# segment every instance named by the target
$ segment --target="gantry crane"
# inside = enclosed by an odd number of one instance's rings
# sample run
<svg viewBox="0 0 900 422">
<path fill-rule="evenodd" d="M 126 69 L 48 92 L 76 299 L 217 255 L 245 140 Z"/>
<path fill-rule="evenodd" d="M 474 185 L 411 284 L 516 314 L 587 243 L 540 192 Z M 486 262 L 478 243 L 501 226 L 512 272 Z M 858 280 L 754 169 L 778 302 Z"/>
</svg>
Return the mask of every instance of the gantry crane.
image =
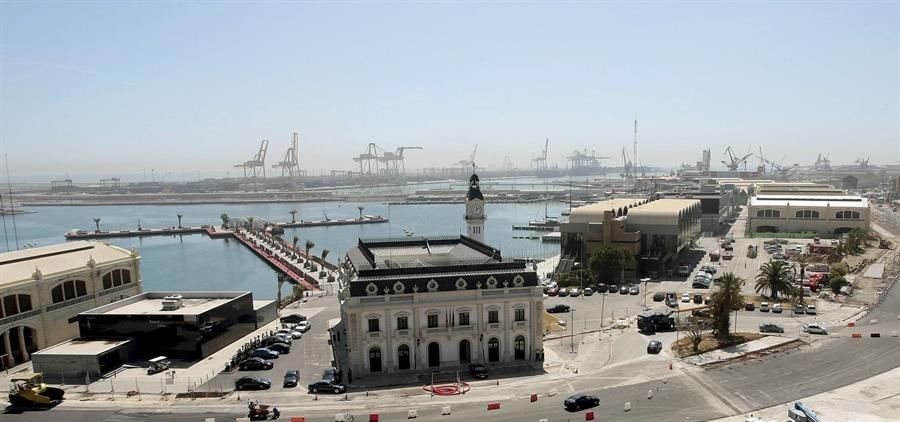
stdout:
<svg viewBox="0 0 900 422">
<path fill-rule="evenodd" d="M 746 161 L 754 153 L 749 153 L 738 159 L 734 154 L 731 146 L 728 146 L 725 151 L 725 153 L 728 157 L 729 161 L 722 160 L 722 163 L 725 164 L 728 169 L 732 171 L 737 171 L 740 165 Z"/>
<path fill-rule="evenodd" d="M 539 172 L 546 171 L 547 169 L 547 158 L 549 142 L 549 138 L 545 138 L 545 146 L 540 156 L 531 160 L 534 165 L 535 169 Z"/>
<path fill-rule="evenodd" d="M 378 152 L 379 148 L 374 142 L 370 142 L 367 147 L 366 151 L 358 156 L 353 158 L 353 161 L 360 163 L 360 169 L 359 174 L 362 176 L 371 176 L 373 173 L 373 163 L 374 165 L 375 174 L 379 173 L 378 159 L 379 157 Z"/>
<path fill-rule="evenodd" d="M 259 177 L 265 178 L 265 161 L 269 140 L 262 140 L 258 151 L 251 160 L 235 165 L 234 168 L 243 168 L 243 176 L 245 181 L 250 178 L 255 179 Z"/>
<path fill-rule="evenodd" d="M 300 169 L 298 148 L 299 142 L 299 136 L 298 132 L 294 132 L 291 146 L 287 151 L 282 161 L 272 165 L 272 168 L 281 168 L 281 177 L 298 177 L 302 175 L 306 175 L 305 171 Z"/>
<path fill-rule="evenodd" d="M 474 172 L 476 170 L 476 166 L 474 161 L 477 151 L 478 145 L 476 144 L 474 148 L 472 153 L 468 159 L 469 160 L 461 160 L 456 163 L 456 165 L 460 166 L 461 174 L 466 174 L 470 169 Z"/>
<path fill-rule="evenodd" d="M 770 174 L 774 176 L 779 181 L 786 181 L 792 176 L 794 169 L 798 168 L 800 164 L 795 164 L 787 166 L 783 165 L 784 156 L 780 162 L 776 162 L 766 159 L 763 160 L 770 165 Z"/>
<path fill-rule="evenodd" d="M 622 148 L 623 170 L 621 176 L 626 179 L 632 179 L 635 177 L 634 168 L 633 162 L 629 158 L 627 154 L 627 150 L 625 146 Z"/>
<path fill-rule="evenodd" d="M 830 165 L 829 155 L 823 156 L 822 154 L 818 154 L 817 160 L 814 164 L 813 169 L 815 171 L 831 171 L 832 169 Z"/>
<path fill-rule="evenodd" d="M 580 151 L 575 151 L 567 158 L 571 163 L 571 169 L 594 168 L 599 167 L 599 159 L 607 159 L 610 157 L 600 156 L 596 155 L 596 151 L 592 151 L 589 155 L 587 149 L 582 152 Z"/>
<path fill-rule="evenodd" d="M 376 157 L 377 161 L 384 164 L 384 168 L 381 169 L 381 174 L 388 176 L 396 176 L 405 175 L 405 169 L 404 150 L 421 150 L 424 148 L 417 146 L 413 146 L 411 147 L 398 147 L 395 152 L 385 151 L 381 157 Z"/>
</svg>

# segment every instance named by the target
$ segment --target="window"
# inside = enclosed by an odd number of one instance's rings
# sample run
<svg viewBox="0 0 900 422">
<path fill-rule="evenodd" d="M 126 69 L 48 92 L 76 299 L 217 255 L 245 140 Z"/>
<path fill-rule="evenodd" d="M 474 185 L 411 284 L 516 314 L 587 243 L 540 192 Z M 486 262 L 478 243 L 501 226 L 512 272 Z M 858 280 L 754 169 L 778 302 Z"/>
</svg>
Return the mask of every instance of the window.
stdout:
<svg viewBox="0 0 900 422">
<path fill-rule="evenodd" d="M 467 312 L 463 312 L 459 313 L 459 326 L 466 326 L 470 325 L 469 317 L 469 313 Z"/>
<path fill-rule="evenodd" d="M 9 316 L 14 315 L 19 313 L 19 309 L 17 304 L 16 295 L 8 295 L 3 298 L 3 307 L 5 312 L 5 316 Z"/>
<path fill-rule="evenodd" d="M 117 287 L 126 284 L 131 283 L 130 271 L 126 269 L 117 269 L 109 272 L 104 275 L 102 281 L 103 285 L 103 289 L 108 289 L 113 287 Z"/>
<path fill-rule="evenodd" d="M 397 329 L 400 330 L 407 330 L 408 328 L 408 318 L 404 316 L 402 317 L 398 317 L 397 320 Z"/>
<path fill-rule="evenodd" d="M 778 210 L 767 209 L 765 210 L 758 210 L 756 214 L 757 217 L 764 218 L 780 218 L 780 211 Z"/>
<path fill-rule="evenodd" d="M 518 308 L 514 310 L 515 312 L 515 321 L 525 321 L 525 309 L 523 308 Z"/>
<path fill-rule="evenodd" d="M 820 215 L 818 211 L 810 210 L 803 210 L 795 212 L 795 216 L 797 218 L 812 219 L 818 219 Z"/>
<path fill-rule="evenodd" d="M 860 214 L 859 212 L 851 211 L 838 211 L 836 214 L 835 218 L 838 219 L 858 219 L 860 218 Z"/>
<path fill-rule="evenodd" d="M 85 281 L 81 280 L 75 280 L 73 281 L 67 281 L 55 287 L 51 291 L 52 303 L 57 303 L 88 295 L 87 294 Z"/>
<path fill-rule="evenodd" d="M 427 315 L 427 324 L 428 328 L 434 328 L 438 327 L 438 315 L 436 314 L 429 314 L 431 315 Z"/>
<path fill-rule="evenodd" d="M 376 332 L 380 331 L 379 326 L 379 320 L 376 318 L 371 318 L 369 319 L 368 320 L 368 331 L 371 332 Z"/>
<path fill-rule="evenodd" d="M 521 360 L 525 359 L 525 338 L 522 336 L 516 336 L 514 343 L 514 358 L 517 360 Z"/>
<path fill-rule="evenodd" d="M 490 310 L 488 313 L 488 323 L 498 323 L 499 321 L 499 311 L 495 310 Z"/>
</svg>

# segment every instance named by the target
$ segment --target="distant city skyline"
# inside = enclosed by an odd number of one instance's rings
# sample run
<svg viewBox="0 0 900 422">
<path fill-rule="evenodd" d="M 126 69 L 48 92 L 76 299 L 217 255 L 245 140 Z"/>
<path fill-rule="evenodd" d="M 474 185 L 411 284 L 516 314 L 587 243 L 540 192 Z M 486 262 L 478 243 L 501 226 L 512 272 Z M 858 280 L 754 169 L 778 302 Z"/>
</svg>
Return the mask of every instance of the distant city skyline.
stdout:
<svg viewBox="0 0 900 422">
<path fill-rule="evenodd" d="M 284 156 L 294 131 L 300 132 L 300 166 L 313 174 L 329 169 L 358 170 L 353 160 L 371 141 L 390 151 L 401 146 L 423 146 L 407 153 L 407 171 L 428 167 L 453 167 L 479 147 L 475 162 L 481 167 L 500 168 L 507 156 L 517 168 L 527 168 L 550 138 L 548 162 L 564 167 L 573 150 L 595 151 L 607 166 L 622 166 L 622 148 L 632 154 L 633 119 L 639 120 L 638 161 L 646 166 L 672 167 L 698 162 L 702 149 L 711 149 L 713 166 L 719 169 L 728 145 L 739 155 L 760 151 L 773 161 L 811 166 L 819 153 L 829 155 L 834 165 L 851 164 L 859 156 L 879 165 L 900 164 L 900 17 L 897 1 L 838 3 L 413 3 L 0 3 L 0 155 L 7 154 L 14 180 L 60 177 L 138 175 L 144 170 L 176 180 L 240 173 L 233 165 L 250 159 L 263 139 L 269 139 L 267 170 Z M 759 163 L 752 157 L 748 169 Z"/>
</svg>

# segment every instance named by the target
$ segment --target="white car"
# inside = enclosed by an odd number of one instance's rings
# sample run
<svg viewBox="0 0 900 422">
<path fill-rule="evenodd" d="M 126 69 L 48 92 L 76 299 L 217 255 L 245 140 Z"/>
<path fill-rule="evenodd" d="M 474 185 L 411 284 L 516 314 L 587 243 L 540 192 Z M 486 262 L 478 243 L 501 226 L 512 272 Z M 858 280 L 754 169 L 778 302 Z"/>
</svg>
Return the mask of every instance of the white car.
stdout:
<svg viewBox="0 0 900 422">
<path fill-rule="evenodd" d="M 690 292 L 683 293 L 683 294 L 680 302 L 689 303 L 691 300 L 691 296 L 692 296 Z"/>
<path fill-rule="evenodd" d="M 816 307 L 813 305 L 806 305 L 805 309 L 806 313 L 807 314 L 812 315 L 816 315 L 817 313 Z"/>
<path fill-rule="evenodd" d="M 776 313 L 782 313 L 783 309 L 781 304 L 779 303 L 777 303 L 772 305 L 771 312 Z"/>
<path fill-rule="evenodd" d="M 307 332 L 311 327 L 311 322 L 307 320 L 308 321 L 303 321 L 297 324 L 294 328 L 295 331 L 299 331 L 303 333 Z"/>
<path fill-rule="evenodd" d="M 760 304 L 759 311 L 762 312 L 769 312 L 770 308 L 769 307 L 769 303 L 767 302 L 761 302 Z"/>
<path fill-rule="evenodd" d="M 827 335 L 828 333 L 826 329 L 816 323 L 811 323 L 803 325 L 803 331 L 812 334 L 822 334 Z"/>
</svg>

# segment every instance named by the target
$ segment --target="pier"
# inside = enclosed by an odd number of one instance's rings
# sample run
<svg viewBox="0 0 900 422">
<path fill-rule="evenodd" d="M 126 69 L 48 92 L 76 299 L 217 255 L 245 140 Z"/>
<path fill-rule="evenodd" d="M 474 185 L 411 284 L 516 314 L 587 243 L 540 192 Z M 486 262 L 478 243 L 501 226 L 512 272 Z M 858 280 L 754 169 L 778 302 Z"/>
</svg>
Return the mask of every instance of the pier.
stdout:
<svg viewBox="0 0 900 422">
<path fill-rule="evenodd" d="M 309 227 L 348 225 L 372 224 L 389 222 L 389 219 L 379 216 L 368 216 L 368 215 L 361 218 L 351 219 L 344 219 L 310 220 L 303 220 L 294 222 L 276 223 L 274 224 L 278 226 L 284 228 Z"/>
</svg>

